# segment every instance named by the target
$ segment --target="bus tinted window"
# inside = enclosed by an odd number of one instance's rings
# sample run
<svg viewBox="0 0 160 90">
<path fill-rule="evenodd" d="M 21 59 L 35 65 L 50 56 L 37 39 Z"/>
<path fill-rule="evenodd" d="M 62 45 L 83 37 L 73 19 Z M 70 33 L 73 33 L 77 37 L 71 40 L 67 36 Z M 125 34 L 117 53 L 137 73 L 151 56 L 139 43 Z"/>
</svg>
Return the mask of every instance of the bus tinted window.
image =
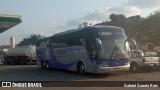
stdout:
<svg viewBox="0 0 160 90">
<path fill-rule="evenodd" d="M 85 32 L 85 38 L 86 48 L 88 52 L 89 55 L 93 56 L 93 54 L 94 54 L 96 49 L 95 46 L 96 42 L 95 44 L 96 40 L 95 42 L 95 36 L 93 30 L 94 29 L 86 29 Z"/>
<path fill-rule="evenodd" d="M 84 31 L 82 30 L 79 31 L 70 33 L 56 36 L 51 37 L 51 47 L 54 48 L 52 47 L 56 48 L 60 47 L 73 46 L 80 46 L 84 44 L 84 33 L 83 35 Z"/>
</svg>

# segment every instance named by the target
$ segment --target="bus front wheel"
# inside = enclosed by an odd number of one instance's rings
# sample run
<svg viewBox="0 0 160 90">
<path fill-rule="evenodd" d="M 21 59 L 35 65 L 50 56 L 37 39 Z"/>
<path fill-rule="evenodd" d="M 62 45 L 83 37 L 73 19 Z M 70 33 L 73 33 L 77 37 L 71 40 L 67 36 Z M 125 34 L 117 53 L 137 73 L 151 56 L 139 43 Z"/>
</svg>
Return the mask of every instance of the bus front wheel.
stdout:
<svg viewBox="0 0 160 90">
<path fill-rule="evenodd" d="M 83 74 L 85 74 L 85 67 L 83 63 L 79 63 L 78 66 L 77 70 L 78 68 L 78 73 Z"/>
</svg>

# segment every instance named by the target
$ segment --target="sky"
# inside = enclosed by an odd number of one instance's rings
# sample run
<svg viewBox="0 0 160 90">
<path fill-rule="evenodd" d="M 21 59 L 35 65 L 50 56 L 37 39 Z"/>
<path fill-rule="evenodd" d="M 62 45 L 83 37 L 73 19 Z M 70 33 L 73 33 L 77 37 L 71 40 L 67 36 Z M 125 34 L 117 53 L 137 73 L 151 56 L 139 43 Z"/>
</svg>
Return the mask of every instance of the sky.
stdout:
<svg viewBox="0 0 160 90">
<path fill-rule="evenodd" d="M 86 22 L 94 24 L 106 21 L 110 21 L 109 16 L 111 13 L 119 14 L 123 14 L 127 17 L 135 15 L 140 15 L 143 17 L 145 17 L 149 15 L 154 11 L 160 9 L 160 0 L 0 0 L 0 14 L 9 14 L 18 15 L 22 16 L 22 23 L 21 23 L 14 27 L 0 34 L 0 45 L 6 45 L 10 43 L 9 38 L 13 35 L 16 39 L 16 43 L 18 43 L 25 38 L 26 38 L 33 34 L 40 34 L 47 37 L 59 32 L 65 31 L 70 29 L 77 28 L 79 24 L 83 23 L 81 22 Z"/>
</svg>

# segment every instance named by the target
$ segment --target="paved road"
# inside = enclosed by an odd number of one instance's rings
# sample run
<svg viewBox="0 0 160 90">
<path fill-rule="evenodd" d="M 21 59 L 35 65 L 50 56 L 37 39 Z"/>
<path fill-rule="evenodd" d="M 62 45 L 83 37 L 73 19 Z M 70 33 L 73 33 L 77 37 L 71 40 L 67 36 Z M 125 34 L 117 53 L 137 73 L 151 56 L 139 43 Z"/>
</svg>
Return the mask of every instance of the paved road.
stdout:
<svg viewBox="0 0 160 90">
<path fill-rule="evenodd" d="M 107 74 L 103 74 L 99 75 L 95 74 L 79 75 L 78 73 L 74 72 L 65 71 L 61 70 L 46 70 L 39 68 L 35 65 L 4 65 L 0 64 L 0 81 L 160 81 L 160 71 L 146 72 L 140 73 L 122 72 L 118 72 Z M 81 90 L 85 90 L 87 87 L 86 88 L 82 88 L 81 86 Z M 88 89 L 90 89 L 94 90 L 96 88 L 92 88 L 92 87 Z M 69 90 L 73 88 L 69 88 L 65 90 Z M 105 89 L 103 86 L 101 89 Z M 75 89 L 74 87 L 73 90 Z M 48 90 L 47 88 L 46 90 Z"/>
<path fill-rule="evenodd" d="M 103 74 L 99 75 L 95 74 L 79 75 L 78 73 L 74 72 L 65 71 L 61 70 L 47 70 L 39 68 L 35 65 L 0 65 L 0 81 L 158 81 L 156 80 L 160 81 L 160 71 L 146 72 L 140 73 L 122 72 L 118 72 L 106 74 Z"/>
</svg>

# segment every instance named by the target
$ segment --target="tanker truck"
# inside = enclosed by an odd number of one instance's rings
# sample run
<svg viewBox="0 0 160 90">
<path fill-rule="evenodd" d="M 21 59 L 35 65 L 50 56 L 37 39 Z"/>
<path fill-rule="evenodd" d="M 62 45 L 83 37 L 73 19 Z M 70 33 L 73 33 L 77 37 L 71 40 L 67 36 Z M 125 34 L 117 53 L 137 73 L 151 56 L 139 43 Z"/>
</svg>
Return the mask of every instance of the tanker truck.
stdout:
<svg viewBox="0 0 160 90">
<path fill-rule="evenodd" d="M 21 46 L 14 48 L 10 48 L 4 52 L 4 57 L 3 55 L 4 59 L 2 59 L 2 63 L 5 64 L 36 64 L 36 49 L 35 51 L 36 47 L 35 45 L 29 45 L 25 46 Z"/>
</svg>

